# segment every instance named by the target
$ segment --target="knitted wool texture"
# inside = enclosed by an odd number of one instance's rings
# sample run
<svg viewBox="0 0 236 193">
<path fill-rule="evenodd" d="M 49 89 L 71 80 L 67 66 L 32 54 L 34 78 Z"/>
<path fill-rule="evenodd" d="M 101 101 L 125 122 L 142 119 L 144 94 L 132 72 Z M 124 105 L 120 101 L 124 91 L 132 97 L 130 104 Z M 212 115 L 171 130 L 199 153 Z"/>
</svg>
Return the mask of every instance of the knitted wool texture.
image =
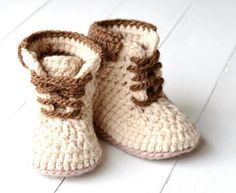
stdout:
<svg viewBox="0 0 236 193">
<path fill-rule="evenodd" d="M 90 73 L 93 78 L 85 86 L 85 93 L 79 99 L 83 104 L 79 114 L 70 118 L 53 116 L 55 108 L 62 113 L 68 113 L 74 109 L 71 107 L 64 107 L 58 108 L 53 104 L 46 105 L 39 103 L 40 107 L 48 112 L 52 112 L 52 116 L 45 115 L 44 111 L 40 112 L 38 122 L 35 128 L 33 138 L 33 166 L 43 174 L 55 176 L 67 176 L 80 175 L 94 169 L 99 162 L 101 157 L 101 150 L 94 132 L 92 120 L 94 93 L 95 89 L 94 84 L 94 76 L 100 65 L 100 57 L 101 53 L 100 48 L 87 38 L 79 34 L 70 32 L 52 31 L 44 31 L 35 33 L 23 40 L 19 47 L 19 57 L 23 65 L 28 68 L 31 72 L 35 72 L 43 81 L 45 77 L 49 78 L 62 77 L 75 79 L 81 79 Z M 43 99 L 50 100 L 52 97 L 52 93 L 43 93 L 37 92 L 37 96 Z M 74 101 L 72 97 L 67 101 Z"/>
<path fill-rule="evenodd" d="M 172 157 L 184 153 L 189 152 L 197 146 L 199 139 L 199 134 L 194 125 L 165 95 L 163 91 L 160 94 L 158 100 L 146 106 L 138 106 L 131 100 L 133 96 L 140 101 L 144 101 L 148 99 L 147 89 L 133 91 L 129 88 L 138 83 L 133 78 L 135 74 L 129 70 L 129 66 L 138 66 L 133 62 L 132 57 L 143 58 L 151 57 L 157 49 L 159 37 L 156 31 L 156 27 L 151 24 L 134 20 L 124 20 L 116 19 L 96 22 L 90 26 L 89 37 L 101 46 L 105 54 L 101 67 L 97 74 L 96 84 L 96 88 L 94 120 L 96 132 L 104 139 L 121 149 L 133 155 L 148 159 L 162 159 Z M 160 67 L 155 73 L 156 77 L 160 78 L 162 75 Z"/>
</svg>

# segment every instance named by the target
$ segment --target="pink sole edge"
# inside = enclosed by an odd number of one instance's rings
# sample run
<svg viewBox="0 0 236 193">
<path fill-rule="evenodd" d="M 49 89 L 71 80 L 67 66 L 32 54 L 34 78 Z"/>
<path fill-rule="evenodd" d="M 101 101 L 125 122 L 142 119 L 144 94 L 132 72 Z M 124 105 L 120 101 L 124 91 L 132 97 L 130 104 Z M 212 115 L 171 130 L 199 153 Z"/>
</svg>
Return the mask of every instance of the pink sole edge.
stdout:
<svg viewBox="0 0 236 193">
<path fill-rule="evenodd" d="M 129 154 L 140 158 L 152 160 L 157 160 L 166 159 L 178 156 L 182 154 L 188 153 L 195 149 L 198 146 L 199 142 L 199 138 L 197 141 L 194 146 L 191 147 L 177 152 L 166 152 L 156 153 L 141 151 L 126 147 L 125 147 L 119 143 L 118 143 L 109 135 L 105 133 L 100 129 L 96 129 L 96 132 L 99 137 L 100 138 L 108 142 L 119 149 Z"/>
</svg>

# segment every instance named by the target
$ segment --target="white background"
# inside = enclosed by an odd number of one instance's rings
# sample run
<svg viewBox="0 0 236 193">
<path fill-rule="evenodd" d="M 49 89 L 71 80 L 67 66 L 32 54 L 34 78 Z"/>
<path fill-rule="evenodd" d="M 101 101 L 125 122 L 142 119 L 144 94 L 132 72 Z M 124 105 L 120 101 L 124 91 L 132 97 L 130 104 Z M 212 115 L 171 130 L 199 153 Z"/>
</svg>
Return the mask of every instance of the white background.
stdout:
<svg viewBox="0 0 236 193">
<path fill-rule="evenodd" d="M 23 0 L 0 0 L 0 90 L 0 115 L 1 119 L 0 134 L 0 192 L 49 193 L 80 193 L 111 193 L 159 193 L 235 193 L 236 169 L 236 53 L 235 49 L 236 39 L 236 0 L 109 0 Z M 144 20 L 157 25 L 161 40 L 160 44 L 161 58 L 165 83 L 165 90 L 170 99 L 189 115 L 197 125 L 202 137 L 202 141 L 198 150 L 191 154 L 177 158 L 159 161 L 147 161 L 130 156 L 102 141 L 101 144 L 104 150 L 104 155 L 101 165 L 93 172 L 85 176 L 68 179 L 44 177 L 32 170 L 30 163 L 30 144 L 34 113 L 30 94 L 32 90 L 29 83 L 29 78 L 17 59 L 17 45 L 24 37 L 37 30 L 50 29 L 71 30 L 86 34 L 92 21 L 107 18 L 130 18 Z"/>
</svg>

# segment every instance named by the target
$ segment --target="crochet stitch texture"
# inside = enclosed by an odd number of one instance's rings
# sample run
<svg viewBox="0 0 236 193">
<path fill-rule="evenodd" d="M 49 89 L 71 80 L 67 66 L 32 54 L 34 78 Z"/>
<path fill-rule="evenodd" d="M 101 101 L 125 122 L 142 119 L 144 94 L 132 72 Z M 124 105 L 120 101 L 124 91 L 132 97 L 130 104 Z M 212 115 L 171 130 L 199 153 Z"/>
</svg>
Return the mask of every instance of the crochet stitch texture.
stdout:
<svg viewBox="0 0 236 193">
<path fill-rule="evenodd" d="M 21 62 L 31 72 L 31 81 L 35 87 L 37 92 L 37 101 L 41 110 L 39 115 L 39 119 L 34 131 L 33 140 L 33 166 L 43 174 L 55 176 L 67 176 L 80 175 L 94 169 L 99 162 L 101 157 L 101 150 L 94 132 L 92 119 L 94 94 L 95 90 L 94 83 L 95 74 L 100 65 L 101 51 L 99 47 L 86 37 L 77 33 L 58 31 L 42 31 L 34 33 L 23 40 L 19 46 L 18 51 L 19 58 Z"/>
<path fill-rule="evenodd" d="M 162 159 L 171 157 L 191 151 L 196 147 L 199 141 L 199 134 L 190 119 L 181 112 L 165 95 L 162 88 L 164 80 L 161 71 L 161 64 L 158 59 L 160 54 L 157 49 L 159 38 L 156 27 L 149 23 L 133 20 L 129 20 L 115 19 L 95 22 L 91 26 L 88 34 L 90 38 L 102 47 L 104 54 L 103 62 L 97 74 L 96 83 L 96 92 L 94 108 L 94 122 L 96 131 L 100 137 L 121 149 L 131 154 L 142 158 L 151 159 Z"/>
</svg>

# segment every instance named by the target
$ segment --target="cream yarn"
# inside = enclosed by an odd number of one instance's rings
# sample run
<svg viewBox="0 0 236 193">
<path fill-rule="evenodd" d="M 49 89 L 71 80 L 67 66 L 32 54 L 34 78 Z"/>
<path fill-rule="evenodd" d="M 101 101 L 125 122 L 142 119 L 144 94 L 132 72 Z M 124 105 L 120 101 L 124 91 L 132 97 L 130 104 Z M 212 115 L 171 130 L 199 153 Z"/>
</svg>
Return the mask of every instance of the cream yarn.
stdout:
<svg viewBox="0 0 236 193">
<path fill-rule="evenodd" d="M 21 61 L 31 72 L 35 72 L 40 78 L 51 77 L 70 77 L 74 79 L 82 79 L 90 72 L 92 76 L 92 80 L 85 85 L 85 92 L 83 96 L 79 98 L 83 104 L 82 108 L 79 114 L 72 118 L 52 117 L 40 112 L 38 123 L 35 127 L 33 138 L 33 166 L 43 174 L 55 176 L 67 176 L 80 175 L 94 169 L 101 159 L 101 150 L 94 132 L 92 120 L 93 112 L 93 104 L 95 88 L 94 86 L 95 74 L 100 65 L 100 58 L 101 52 L 99 47 L 90 40 L 84 36 L 76 33 L 57 31 L 43 31 L 34 33 L 22 41 L 19 47 L 19 57 Z M 52 104 L 45 105 L 39 104 L 39 106 L 47 111 L 54 112 L 56 106 Z M 43 93 L 37 92 L 38 97 L 48 100 L 52 98 L 52 93 Z M 74 109 L 71 107 L 60 108 L 56 109 L 63 113 L 70 112 Z M 74 98 L 69 98 L 68 101 L 74 101 Z"/>
<path fill-rule="evenodd" d="M 96 92 L 94 110 L 94 120 L 96 131 L 100 136 L 114 145 L 131 154 L 140 157 L 148 159 L 162 159 L 171 157 L 191 151 L 196 147 L 199 141 L 199 134 L 190 119 L 183 114 L 163 93 L 157 102 L 153 102 L 150 106 L 144 107 L 138 106 L 132 102 L 131 97 L 134 97 L 142 101 L 148 98 L 146 89 L 134 92 L 130 90 L 130 86 L 137 82 L 133 81 L 134 73 L 127 71 L 128 66 L 133 66 L 137 65 L 131 61 L 131 57 L 137 57 L 142 58 L 151 56 L 153 52 L 158 48 L 159 37 L 156 31 L 156 27 L 151 24 L 139 21 L 131 20 L 118 20 L 111 20 L 96 22 L 90 27 L 89 36 L 97 43 L 101 45 L 105 53 L 105 57 L 96 79 Z M 156 76 L 161 77 L 161 70 L 157 70 Z"/>
</svg>

